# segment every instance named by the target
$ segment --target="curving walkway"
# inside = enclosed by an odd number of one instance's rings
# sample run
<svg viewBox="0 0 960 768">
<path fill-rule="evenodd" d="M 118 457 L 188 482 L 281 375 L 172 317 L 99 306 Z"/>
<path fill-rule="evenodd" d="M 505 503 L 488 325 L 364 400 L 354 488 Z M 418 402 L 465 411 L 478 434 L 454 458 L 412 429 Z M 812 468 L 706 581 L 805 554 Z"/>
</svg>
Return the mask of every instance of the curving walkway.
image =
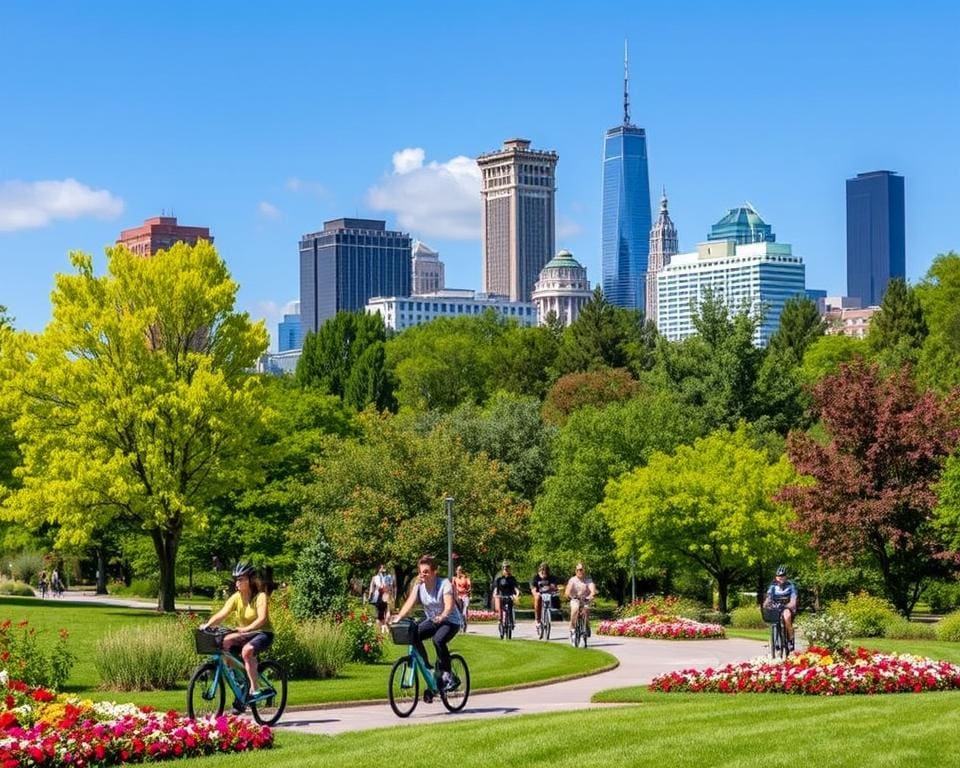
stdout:
<svg viewBox="0 0 960 768">
<path fill-rule="evenodd" d="M 508 691 L 471 695 L 464 710 L 456 714 L 449 714 L 438 700 L 428 705 L 421 701 L 412 715 L 405 719 L 397 718 L 387 703 L 285 712 L 279 726 L 303 732 L 329 734 L 393 726 L 457 721 L 465 719 L 551 712 L 599 706 L 590 702 L 592 695 L 601 690 L 647 683 L 655 676 L 671 670 L 712 666 L 751 659 L 764 653 L 767 644 L 757 640 L 735 639 L 691 641 L 653 640 L 598 636 L 591 637 L 591 647 L 604 650 L 620 660 L 617 668 L 598 674 L 559 683 Z M 528 642 L 523 638 L 534 638 L 532 623 L 522 623 L 513 642 Z M 470 629 L 480 634 L 496 635 L 496 626 L 473 624 Z M 387 677 L 384 673 L 384 695 L 386 695 Z M 558 638 L 550 642 L 565 642 Z"/>
</svg>

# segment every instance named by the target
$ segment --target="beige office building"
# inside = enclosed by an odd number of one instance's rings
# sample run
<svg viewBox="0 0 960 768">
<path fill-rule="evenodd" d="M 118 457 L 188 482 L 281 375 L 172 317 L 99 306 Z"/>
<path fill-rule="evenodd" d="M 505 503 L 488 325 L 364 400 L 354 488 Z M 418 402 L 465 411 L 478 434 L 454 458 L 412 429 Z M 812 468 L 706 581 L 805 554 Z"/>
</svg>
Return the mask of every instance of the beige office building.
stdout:
<svg viewBox="0 0 960 768">
<path fill-rule="evenodd" d="M 485 293 L 506 296 L 511 301 L 528 302 L 541 271 L 555 253 L 555 172 L 558 156 L 556 152 L 530 149 L 530 141 L 523 139 L 508 139 L 500 150 L 481 155 L 477 160 L 482 176 L 482 219 L 483 289 Z"/>
</svg>

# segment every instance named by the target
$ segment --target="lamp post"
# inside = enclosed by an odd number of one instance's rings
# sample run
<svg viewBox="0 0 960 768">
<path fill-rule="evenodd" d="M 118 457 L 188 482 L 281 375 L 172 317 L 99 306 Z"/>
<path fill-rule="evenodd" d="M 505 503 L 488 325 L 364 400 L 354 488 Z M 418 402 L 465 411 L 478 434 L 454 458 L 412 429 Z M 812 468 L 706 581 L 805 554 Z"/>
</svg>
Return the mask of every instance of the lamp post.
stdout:
<svg viewBox="0 0 960 768">
<path fill-rule="evenodd" d="M 453 506 L 454 500 L 452 496 L 448 496 L 444 499 L 447 521 L 447 554 L 448 564 L 447 577 L 452 579 L 453 575 Z"/>
<path fill-rule="evenodd" d="M 635 572 L 636 564 L 635 555 L 631 555 L 631 603 L 636 602 L 636 576 Z"/>
</svg>

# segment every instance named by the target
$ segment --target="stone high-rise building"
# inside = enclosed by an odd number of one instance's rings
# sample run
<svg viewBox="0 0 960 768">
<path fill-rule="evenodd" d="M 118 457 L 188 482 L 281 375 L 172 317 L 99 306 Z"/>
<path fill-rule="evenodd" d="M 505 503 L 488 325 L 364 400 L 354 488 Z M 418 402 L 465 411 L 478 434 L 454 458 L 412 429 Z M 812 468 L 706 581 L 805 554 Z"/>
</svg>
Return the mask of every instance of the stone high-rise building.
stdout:
<svg viewBox="0 0 960 768">
<path fill-rule="evenodd" d="M 413 285 L 412 292 L 414 296 L 439 292 L 445 288 L 445 273 L 444 264 L 439 258 L 439 254 L 420 241 L 414 241 L 412 256 L 412 277 Z"/>
<path fill-rule="evenodd" d="M 657 274 L 664 266 L 669 265 L 671 258 L 678 254 L 678 240 L 677 231 L 668 213 L 668 201 L 664 190 L 661 199 L 661 206 L 658 218 L 650 232 L 649 257 L 646 285 L 646 318 L 657 323 Z"/>
<path fill-rule="evenodd" d="M 214 239 L 210 234 L 210 228 L 179 225 L 176 217 L 159 216 L 147 219 L 141 226 L 121 231 L 117 243 L 125 245 L 133 253 L 143 256 L 150 256 L 161 250 L 167 250 L 179 241 L 193 246 L 200 240 L 206 240 L 212 243 Z"/>
<path fill-rule="evenodd" d="M 482 176 L 482 218 L 483 292 L 508 297 L 510 301 L 529 301 L 541 270 L 553 256 L 555 244 L 555 171 L 558 160 L 557 152 L 530 149 L 530 141 L 523 139 L 508 139 L 500 150 L 481 155 L 477 160 Z"/>
</svg>

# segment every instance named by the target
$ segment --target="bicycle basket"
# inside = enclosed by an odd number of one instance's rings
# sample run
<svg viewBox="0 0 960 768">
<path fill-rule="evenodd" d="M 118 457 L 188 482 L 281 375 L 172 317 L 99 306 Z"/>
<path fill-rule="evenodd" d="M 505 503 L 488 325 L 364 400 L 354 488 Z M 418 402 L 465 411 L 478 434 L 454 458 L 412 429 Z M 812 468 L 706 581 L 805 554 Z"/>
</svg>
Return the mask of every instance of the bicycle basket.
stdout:
<svg viewBox="0 0 960 768">
<path fill-rule="evenodd" d="M 213 632 L 197 629 L 194 634 L 195 638 L 196 652 L 199 654 L 210 654 L 217 653 L 221 651 L 220 641 L 226 633 L 217 631 Z"/>
<path fill-rule="evenodd" d="M 417 636 L 418 623 L 415 619 L 403 619 L 396 623 L 389 625 L 390 632 L 393 643 L 399 645 L 408 645 L 414 642 Z"/>
<path fill-rule="evenodd" d="M 777 623 L 779 620 L 781 612 L 781 608 L 775 604 L 770 606 L 762 606 L 761 609 L 763 621 L 769 624 Z"/>
</svg>

